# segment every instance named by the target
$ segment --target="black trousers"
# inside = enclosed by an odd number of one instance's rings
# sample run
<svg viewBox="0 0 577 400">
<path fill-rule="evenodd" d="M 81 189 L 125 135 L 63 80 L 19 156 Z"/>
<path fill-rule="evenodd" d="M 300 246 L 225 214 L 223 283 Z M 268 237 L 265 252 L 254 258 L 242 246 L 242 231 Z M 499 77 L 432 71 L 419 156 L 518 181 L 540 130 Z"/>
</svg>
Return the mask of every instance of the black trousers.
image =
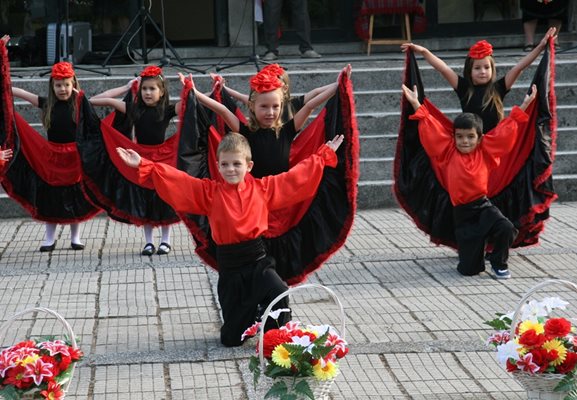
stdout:
<svg viewBox="0 0 577 400">
<path fill-rule="evenodd" d="M 265 0 L 263 14 L 264 22 L 264 34 L 265 44 L 268 51 L 278 54 L 278 30 L 280 24 L 283 0 Z M 312 49 L 310 33 L 311 29 L 307 0 L 287 0 L 291 2 L 292 24 L 296 31 L 299 42 L 299 50 L 302 52 Z"/>
<path fill-rule="evenodd" d="M 217 247 L 217 256 L 219 267 L 218 296 L 224 322 L 221 328 L 221 343 L 228 347 L 242 345 L 241 334 L 261 316 L 257 315 L 259 308 L 263 311 L 278 295 L 287 291 L 288 287 L 275 270 L 275 262 L 273 258 L 265 256 L 264 245 L 260 239 L 245 244 L 226 246 L 227 254 L 223 256 L 222 246 Z M 269 318 L 265 327 L 265 331 L 282 325 L 290 320 L 290 313 L 281 313 L 278 322 Z M 273 310 L 281 308 L 288 308 L 288 298 L 285 297 L 274 306 Z M 258 257 L 249 263 L 247 259 L 252 255 Z"/>
<path fill-rule="evenodd" d="M 455 234 L 458 246 L 459 263 L 457 269 L 462 274 L 468 276 L 479 274 L 485 270 L 485 263 L 484 256 L 487 243 L 491 244 L 493 249 L 489 260 L 492 266 L 498 269 L 506 269 L 509 255 L 509 250 L 518 232 L 511 222 L 485 197 L 467 204 L 455 207 L 453 213 L 455 220 Z"/>
</svg>

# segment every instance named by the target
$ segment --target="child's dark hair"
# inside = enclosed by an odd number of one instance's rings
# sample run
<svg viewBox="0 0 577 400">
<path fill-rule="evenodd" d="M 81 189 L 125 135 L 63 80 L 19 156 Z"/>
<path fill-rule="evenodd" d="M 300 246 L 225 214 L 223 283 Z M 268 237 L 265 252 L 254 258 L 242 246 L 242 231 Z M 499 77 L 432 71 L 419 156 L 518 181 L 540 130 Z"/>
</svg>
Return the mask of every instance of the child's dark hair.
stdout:
<svg viewBox="0 0 577 400">
<path fill-rule="evenodd" d="M 54 91 L 54 78 L 50 77 L 49 82 L 49 86 L 48 95 L 47 99 L 46 104 L 42 111 L 42 122 L 45 129 L 49 129 L 51 126 L 51 118 L 52 110 L 54 106 L 58 100 Z M 72 106 L 72 118 L 76 121 L 76 114 L 77 106 L 76 102 L 77 96 L 77 92 L 73 90 L 68 102 L 70 102 Z M 72 77 L 73 88 L 80 91 L 80 86 L 78 80 L 74 74 Z"/>
<path fill-rule="evenodd" d="M 492 73 L 491 81 L 489 82 L 483 98 L 482 107 L 485 109 L 493 104 L 497 113 L 499 121 L 504 118 L 504 106 L 501 98 L 495 87 L 496 75 L 496 68 L 494 58 L 490 55 L 489 57 Z M 475 59 L 467 55 L 464 66 L 463 75 L 469 84 L 469 89 L 467 93 L 467 102 L 469 102 L 473 95 L 473 83 L 471 77 L 473 66 Z"/>
<path fill-rule="evenodd" d="M 476 114 L 472 113 L 460 113 L 455 119 L 453 123 L 454 129 L 474 129 L 479 137 L 481 137 L 483 133 L 483 122 L 480 116 Z"/>
<path fill-rule="evenodd" d="M 217 149 L 217 157 L 220 157 L 221 152 L 237 152 L 241 153 L 246 157 L 246 161 L 249 162 L 251 161 L 252 157 L 250 145 L 247 139 L 242 135 L 238 133 L 234 132 L 230 132 L 223 137 Z"/>
<path fill-rule="evenodd" d="M 145 76 L 141 78 L 137 93 L 137 99 L 136 103 L 128 113 L 129 117 L 132 121 L 138 121 L 145 111 L 147 107 L 142 97 L 142 89 L 144 82 L 151 80 L 155 81 L 162 92 L 159 102 L 155 107 L 157 114 L 157 121 L 162 121 L 164 118 L 165 111 L 169 104 L 168 84 L 162 75 L 155 76 Z"/>
</svg>

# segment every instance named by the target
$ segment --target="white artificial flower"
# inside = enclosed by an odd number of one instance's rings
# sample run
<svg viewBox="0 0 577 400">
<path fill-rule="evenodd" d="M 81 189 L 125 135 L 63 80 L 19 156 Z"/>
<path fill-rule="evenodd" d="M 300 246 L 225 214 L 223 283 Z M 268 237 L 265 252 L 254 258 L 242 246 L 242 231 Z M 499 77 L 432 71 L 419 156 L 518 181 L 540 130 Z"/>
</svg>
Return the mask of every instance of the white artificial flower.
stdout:
<svg viewBox="0 0 577 400">
<path fill-rule="evenodd" d="M 511 358 L 517 361 L 520 359 L 519 355 L 518 350 L 521 346 L 511 339 L 509 342 L 497 346 L 497 359 L 501 365 L 506 366 L 506 362 Z"/>
<path fill-rule="evenodd" d="M 566 307 L 569 303 L 563 300 L 558 297 L 550 297 L 543 299 L 542 302 L 541 302 L 545 308 L 550 312 L 555 309 L 560 309 L 565 311 Z"/>
<path fill-rule="evenodd" d="M 324 335 L 328 330 L 330 334 L 337 334 L 337 333 L 334 328 L 333 328 L 329 325 L 324 324 L 326 325 L 308 325 L 307 328 L 312 331 L 318 336 L 320 336 Z"/>
<path fill-rule="evenodd" d="M 520 319 L 522 321 L 530 320 L 536 322 L 538 317 L 544 317 L 549 314 L 549 310 L 544 303 L 535 300 L 531 300 L 531 301 L 523 306 L 521 310 Z"/>
<path fill-rule="evenodd" d="M 305 348 L 304 352 L 311 352 L 314 346 L 314 345 L 311 341 L 309 336 L 308 335 L 304 335 L 301 337 L 297 336 L 293 336 L 292 339 L 292 344 L 296 344 L 301 346 Z"/>
<path fill-rule="evenodd" d="M 290 314 L 291 310 L 288 308 L 282 308 L 284 309 L 279 309 L 272 311 L 269 313 L 269 317 L 273 319 L 278 320 L 279 317 L 281 313 L 285 312 L 289 312 Z"/>
</svg>

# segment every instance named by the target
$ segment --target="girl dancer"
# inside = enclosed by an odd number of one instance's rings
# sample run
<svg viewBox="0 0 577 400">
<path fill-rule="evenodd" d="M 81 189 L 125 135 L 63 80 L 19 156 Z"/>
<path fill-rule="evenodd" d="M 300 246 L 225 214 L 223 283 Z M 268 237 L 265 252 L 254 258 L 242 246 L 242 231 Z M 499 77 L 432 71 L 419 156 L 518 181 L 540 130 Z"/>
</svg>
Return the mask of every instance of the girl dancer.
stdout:
<svg viewBox="0 0 577 400">
<path fill-rule="evenodd" d="M 127 85 L 109 90 L 91 98 L 90 103 L 97 106 L 110 106 L 116 110 L 117 114 L 122 114 L 127 122 L 120 130 L 134 142 L 143 145 L 159 145 L 165 142 L 167 129 L 170 121 L 180 110 L 180 101 L 173 105 L 169 104 L 169 95 L 166 81 L 160 68 L 155 66 L 149 66 L 142 71 L 139 78 L 131 81 Z M 145 246 L 140 254 L 149 256 L 155 253 L 161 255 L 167 254 L 171 251 L 170 236 L 170 226 L 166 224 L 161 224 L 162 239 L 157 251 L 153 243 L 153 225 L 145 222 L 144 227 Z M 124 94 L 134 85 L 139 83 L 136 102 L 127 102 L 114 98 Z M 152 207 L 148 203 L 142 207 Z"/>
<path fill-rule="evenodd" d="M 476 43 L 469 50 L 464 67 L 463 76 L 458 75 L 446 63 L 424 47 L 411 43 L 406 43 L 401 46 L 403 53 L 410 49 L 417 54 L 421 54 L 429 64 L 439 72 L 456 92 L 459 98 L 463 112 L 470 112 L 482 117 L 484 129 L 484 133 L 494 128 L 504 115 L 503 99 L 509 91 L 522 72 L 543 52 L 550 38 L 555 38 L 556 28 L 550 28 L 541 41 L 533 50 L 519 61 L 514 67 L 509 70 L 505 76 L 497 80 L 496 75 L 495 61 L 493 57 L 493 48 L 487 41 L 483 40 Z"/>
</svg>

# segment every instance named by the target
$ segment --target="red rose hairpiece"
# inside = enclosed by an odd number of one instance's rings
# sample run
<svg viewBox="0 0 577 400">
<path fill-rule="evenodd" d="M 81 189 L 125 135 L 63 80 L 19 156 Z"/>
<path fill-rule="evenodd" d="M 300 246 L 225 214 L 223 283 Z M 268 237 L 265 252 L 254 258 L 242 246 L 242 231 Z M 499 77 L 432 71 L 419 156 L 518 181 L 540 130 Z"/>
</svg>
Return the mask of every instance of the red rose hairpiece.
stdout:
<svg viewBox="0 0 577 400">
<path fill-rule="evenodd" d="M 149 66 L 145 68 L 144 68 L 142 72 L 140 74 L 141 77 L 158 77 L 162 79 L 162 70 L 160 67 L 156 66 Z"/>
<path fill-rule="evenodd" d="M 272 91 L 277 89 L 283 86 L 282 81 L 275 75 L 270 72 L 262 71 L 254 75 L 250 80 L 250 85 L 251 89 L 258 93 L 263 93 Z"/>
<path fill-rule="evenodd" d="M 283 75 L 285 71 L 279 64 L 269 64 L 271 65 L 266 65 L 261 71 L 261 73 L 270 73 L 271 75 L 279 77 Z"/>
<path fill-rule="evenodd" d="M 51 72 L 51 78 L 59 80 L 70 78 L 72 78 L 75 74 L 74 70 L 72 66 L 69 62 L 60 62 L 53 65 Z"/>
<path fill-rule="evenodd" d="M 493 54 L 493 48 L 491 44 L 485 40 L 481 40 L 474 44 L 469 50 L 468 56 L 474 59 L 482 59 Z"/>
</svg>

